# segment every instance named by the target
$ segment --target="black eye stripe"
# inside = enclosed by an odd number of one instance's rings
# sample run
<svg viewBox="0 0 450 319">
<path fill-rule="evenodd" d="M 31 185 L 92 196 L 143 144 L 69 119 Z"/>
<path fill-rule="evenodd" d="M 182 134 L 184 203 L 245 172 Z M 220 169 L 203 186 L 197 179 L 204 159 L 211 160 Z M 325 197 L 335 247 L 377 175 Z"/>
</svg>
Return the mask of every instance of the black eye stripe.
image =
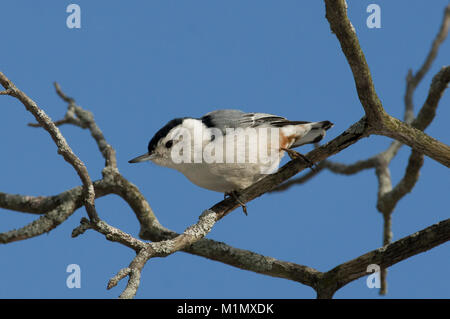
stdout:
<svg viewBox="0 0 450 319">
<path fill-rule="evenodd" d="M 166 142 L 165 147 L 167 148 L 171 148 L 173 145 L 173 140 L 170 140 Z"/>
</svg>

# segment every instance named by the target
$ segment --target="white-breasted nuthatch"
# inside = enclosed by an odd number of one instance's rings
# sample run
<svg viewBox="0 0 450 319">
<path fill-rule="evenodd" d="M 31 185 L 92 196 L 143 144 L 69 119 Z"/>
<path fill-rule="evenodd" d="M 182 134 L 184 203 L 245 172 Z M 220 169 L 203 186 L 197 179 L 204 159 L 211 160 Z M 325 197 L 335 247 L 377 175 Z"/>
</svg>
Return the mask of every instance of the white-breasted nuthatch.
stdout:
<svg viewBox="0 0 450 319">
<path fill-rule="evenodd" d="M 131 163 L 151 161 L 159 165 L 175 169 L 182 173 L 193 183 L 203 188 L 235 196 L 237 192 L 249 186 L 267 175 L 276 171 L 285 151 L 291 156 L 299 155 L 308 161 L 305 157 L 291 149 L 305 144 L 319 142 L 325 135 L 326 131 L 334 125 L 329 121 L 314 122 L 296 121 L 290 121 L 283 117 L 262 113 L 247 113 L 237 110 L 219 110 L 208 113 L 199 119 L 189 117 L 173 119 L 158 131 L 148 143 L 148 152 L 129 161 Z"/>
</svg>

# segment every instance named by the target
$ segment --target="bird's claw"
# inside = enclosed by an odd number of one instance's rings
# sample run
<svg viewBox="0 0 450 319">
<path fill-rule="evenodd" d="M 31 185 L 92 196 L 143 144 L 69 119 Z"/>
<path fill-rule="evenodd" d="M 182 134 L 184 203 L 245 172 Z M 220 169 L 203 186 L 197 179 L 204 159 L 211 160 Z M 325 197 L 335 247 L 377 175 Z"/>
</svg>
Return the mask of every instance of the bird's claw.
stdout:
<svg viewBox="0 0 450 319">
<path fill-rule="evenodd" d="M 236 191 L 232 191 L 230 192 L 225 192 L 224 195 L 224 199 L 227 197 L 225 196 L 229 196 L 236 200 L 240 206 L 241 206 L 243 211 L 246 216 L 248 216 L 246 204 L 241 201 L 237 192 Z"/>
<path fill-rule="evenodd" d="M 289 156 L 292 160 L 300 158 L 305 162 L 307 163 L 309 168 L 313 171 L 316 171 L 316 169 L 313 162 L 310 160 L 304 155 L 294 150 L 285 148 L 280 148 L 285 151 L 286 151 Z"/>
</svg>

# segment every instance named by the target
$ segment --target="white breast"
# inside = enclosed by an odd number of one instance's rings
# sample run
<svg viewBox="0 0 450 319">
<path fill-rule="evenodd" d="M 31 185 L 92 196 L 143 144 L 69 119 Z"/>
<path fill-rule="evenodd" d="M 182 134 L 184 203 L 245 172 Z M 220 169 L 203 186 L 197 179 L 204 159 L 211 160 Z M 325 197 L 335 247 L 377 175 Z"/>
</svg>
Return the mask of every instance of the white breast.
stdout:
<svg viewBox="0 0 450 319">
<path fill-rule="evenodd" d="M 203 188 L 220 192 L 229 192 L 246 188 L 268 174 L 274 173 L 277 169 L 283 153 L 280 153 L 278 130 L 272 137 L 269 127 L 266 133 L 250 128 L 235 130 L 228 130 L 224 136 L 219 130 L 202 127 L 203 134 L 194 133 L 194 129 L 199 129 L 200 121 L 192 121 L 183 126 L 193 132 L 192 136 L 200 136 L 200 148 L 198 143 L 191 143 L 190 150 L 190 161 L 175 164 L 166 162 L 158 164 L 173 168 L 185 175 L 191 182 Z"/>
<path fill-rule="evenodd" d="M 243 189 L 254 183 L 268 174 L 274 173 L 277 169 L 282 155 L 279 151 L 279 139 L 278 135 L 274 136 L 276 143 L 271 144 L 270 139 L 261 145 L 258 141 L 258 137 L 251 136 L 250 128 L 243 131 L 230 131 L 224 136 L 218 134 L 212 141 L 209 139 L 204 141 L 202 152 L 203 161 L 200 163 L 184 163 L 173 167 L 185 175 L 190 181 L 199 186 L 211 190 L 221 192 L 228 192 Z M 270 131 L 268 135 L 270 138 Z"/>
</svg>

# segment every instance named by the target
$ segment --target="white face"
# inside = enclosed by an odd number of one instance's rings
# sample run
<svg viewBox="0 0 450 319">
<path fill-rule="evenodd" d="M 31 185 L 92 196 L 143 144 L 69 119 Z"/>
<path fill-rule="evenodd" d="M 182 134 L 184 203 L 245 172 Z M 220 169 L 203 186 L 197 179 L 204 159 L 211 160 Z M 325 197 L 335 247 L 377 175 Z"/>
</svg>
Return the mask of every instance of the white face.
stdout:
<svg viewBox="0 0 450 319">
<path fill-rule="evenodd" d="M 174 133 L 178 130 L 175 128 L 170 131 L 168 135 L 160 140 L 152 153 L 151 161 L 159 165 L 168 167 L 172 167 L 174 163 L 173 162 L 171 154 L 174 145 L 178 144 L 182 140 Z"/>
<path fill-rule="evenodd" d="M 158 142 L 156 147 L 152 153 L 152 162 L 159 165 L 174 168 L 179 168 L 179 165 L 183 163 L 192 163 L 197 149 L 199 146 L 201 153 L 201 148 L 205 143 L 210 141 L 210 136 L 206 136 L 205 133 L 204 126 L 201 121 L 194 119 L 185 119 L 181 124 L 175 127 L 163 138 Z"/>
</svg>

